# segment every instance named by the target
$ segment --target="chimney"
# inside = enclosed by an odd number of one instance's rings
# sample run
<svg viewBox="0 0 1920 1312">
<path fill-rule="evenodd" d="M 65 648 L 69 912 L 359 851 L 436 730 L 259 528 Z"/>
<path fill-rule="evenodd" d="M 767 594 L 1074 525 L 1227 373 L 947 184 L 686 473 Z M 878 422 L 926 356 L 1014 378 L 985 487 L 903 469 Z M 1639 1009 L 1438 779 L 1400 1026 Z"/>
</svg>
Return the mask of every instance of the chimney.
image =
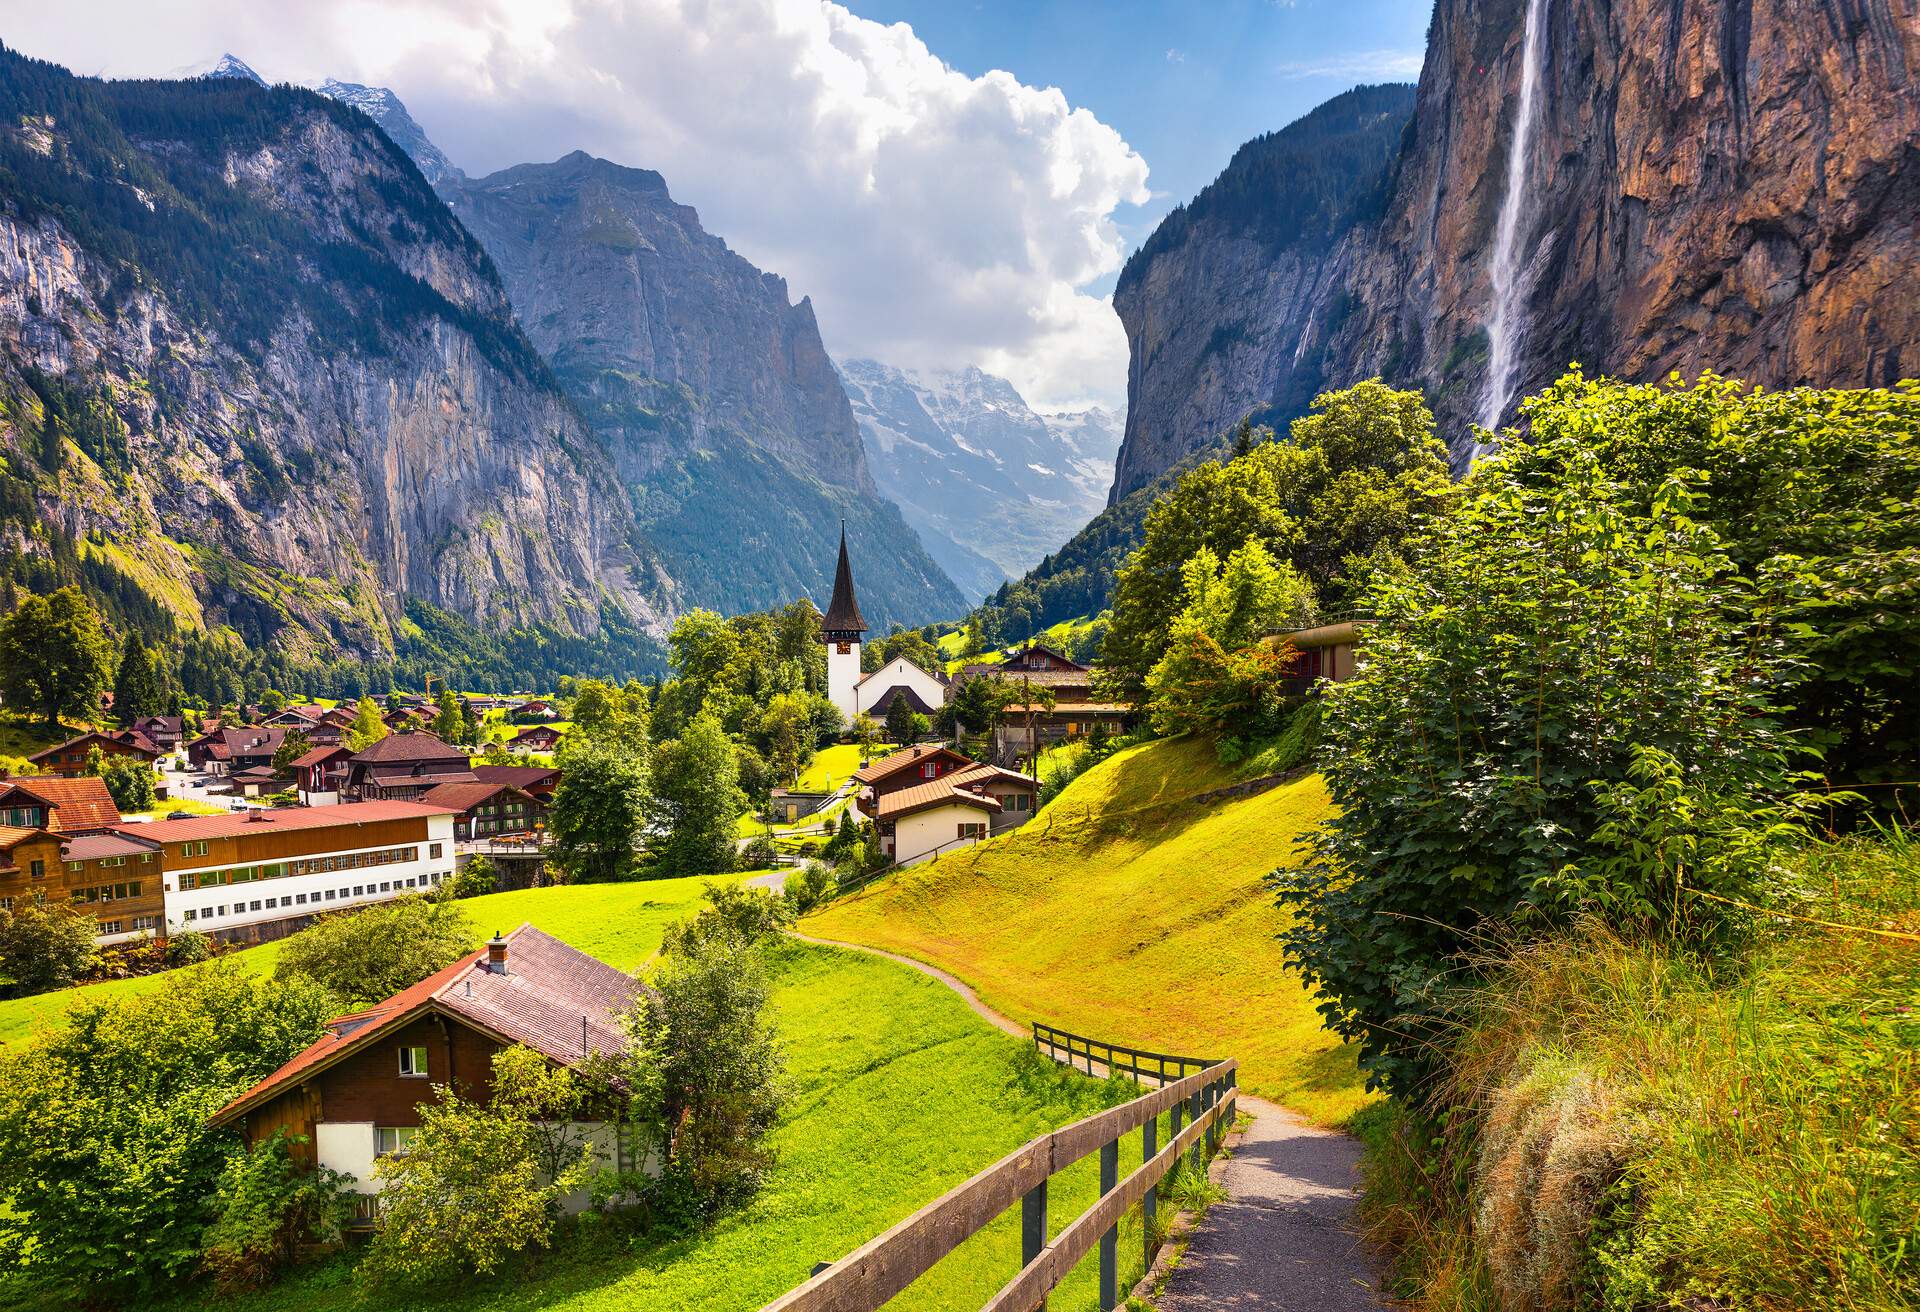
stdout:
<svg viewBox="0 0 1920 1312">
<path fill-rule="evenodd" d="M 487 968 L 490 972 L 503 975 L 507 974 L 508 949 L 506 939 L 496 930 L 495 936 L 487 943 Z"/>
</svg>

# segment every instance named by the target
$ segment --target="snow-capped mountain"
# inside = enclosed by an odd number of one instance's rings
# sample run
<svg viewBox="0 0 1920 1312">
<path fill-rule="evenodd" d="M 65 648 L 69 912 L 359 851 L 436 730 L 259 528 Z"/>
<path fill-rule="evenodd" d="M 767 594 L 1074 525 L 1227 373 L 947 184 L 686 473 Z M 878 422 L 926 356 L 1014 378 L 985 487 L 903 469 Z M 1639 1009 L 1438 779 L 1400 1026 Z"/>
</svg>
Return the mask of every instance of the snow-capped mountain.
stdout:
<svg viewBox="0 0 1920 1312">
<path fill-rule="evenodd" d="M 839 368 L 863 434 L 874 475 L 883 492 L 900 504 L 936 559 L 971 596 L 983 596 L 1008 578 L 1018 577 L 1079 530 L 1104 507 L 1123 426 L 1122 417 L 1102 409 L 1041 415 L 1033 410 L 1008 381 L 978 369 L 915 373 L 870 360 L 851 360 Z"/>
<path fill-rule="evenodd" d="M 230 53 L 223 53 L 216 61 L 201 65 L 192 65 L 175 71 L 174 76 L 184 80 L 196 78 L 213 79 L 233 78 L 250 81 L 262 86 L 268 85 L 264 79 L 246 63 Z"/>
<path fill-rule="evenodd" d="M 463 172 L 446 157 L 411 117 L 402 102 L 389 88 L 344 82 L 330 78 L 314 88 L 319 93 L 357 108 L 375 121 L 395 143 L 411 156 L 428 182 L 436 186 L 447 180 L 465 178 Z"/>
</svg>

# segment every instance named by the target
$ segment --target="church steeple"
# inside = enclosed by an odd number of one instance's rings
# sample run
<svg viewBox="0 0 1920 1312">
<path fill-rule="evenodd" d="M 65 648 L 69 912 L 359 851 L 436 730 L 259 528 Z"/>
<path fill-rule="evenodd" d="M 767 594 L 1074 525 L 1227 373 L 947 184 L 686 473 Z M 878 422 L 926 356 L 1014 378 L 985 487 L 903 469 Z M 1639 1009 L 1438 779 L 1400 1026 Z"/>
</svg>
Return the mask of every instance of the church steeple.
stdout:
<svg viewBox="0 0 1920 1312">
<path fill-rule="evenodd" d="M 830 641 L 851 639 L 868 630 L 855 597 L 847 548 L 844 521 L 842 521 L 837 568 L 830 603 L 822 622 L 823 635 Z"/>
</svg>

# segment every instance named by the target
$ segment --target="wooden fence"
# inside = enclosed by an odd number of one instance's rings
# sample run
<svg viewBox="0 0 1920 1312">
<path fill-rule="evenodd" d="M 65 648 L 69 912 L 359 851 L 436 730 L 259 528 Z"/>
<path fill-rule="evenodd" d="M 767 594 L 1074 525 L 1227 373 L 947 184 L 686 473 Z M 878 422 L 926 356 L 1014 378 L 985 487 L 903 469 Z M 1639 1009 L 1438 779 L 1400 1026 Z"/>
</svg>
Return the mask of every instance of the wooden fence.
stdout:
<svg viewBox="0 0 1920 1312">
<path fill-rule="evenodd" d="M 1093 1075 L 1096 1062 L 1111 1072 L 1128 1076 L 1138 1081 L 1152 1080 L 1162 1086 L 1196 1072 L 1222 1064 L 1218 1060 L 1177 1056 L 1136 1049 L 1087 1038 L 1037 1021 L 1032 1024 L 1036 1048 L 1058 1062 Z"/>
<path fill-rule="evenodd" d="M 1230 1059 L 1210 1064 L 1133 1100 L 1038 1137 L 956 1187 L 767 1306 L 761 1312 L 873 1312 L 1018 1202 L 1021 1208 L 1022 1266 L 985 1305 L 984 1312 L 1034 1312 L 1085 1255 L 1099 1249 L 1099 1305 L 1107 1312 L 1116 1307 L 1119 1221 L 1137 1204 L 1142 1206 L 1147 1266 L 1154 1260 L 1157 1187 L 1186 1153 L 1196 1170 L 1218 1146 L 1235 1112 L 1237 1063 Z M 1097 1151 L 1100 1155 L 1100 1197 L 1049 1240 L 1048 1179 Z M 1139 1129 L 1141 1164 L 1122 1178 L 1118 1172 L 1122 1139 Z M 1140 1069 L 1140 1062 L 1161 1056 L 1099 1043 L 1108 1060 L 1121 1059 L 1120 1070 Z M 1170 1113 L 1168 1142 L 1159 1145 L 1159 1117 Z"/>
</svg>

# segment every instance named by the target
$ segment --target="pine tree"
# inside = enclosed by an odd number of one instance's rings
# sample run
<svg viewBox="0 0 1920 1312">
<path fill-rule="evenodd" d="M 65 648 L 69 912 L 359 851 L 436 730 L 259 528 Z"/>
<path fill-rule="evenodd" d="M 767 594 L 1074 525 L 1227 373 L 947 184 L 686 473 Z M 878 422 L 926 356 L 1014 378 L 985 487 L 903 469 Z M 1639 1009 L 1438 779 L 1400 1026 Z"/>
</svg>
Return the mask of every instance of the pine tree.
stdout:
<svg viewBox="0 0 1920 1312">
<path fill-rule="evenodd" d="M 156 653 L 144 645 L 137 634 L 130 632 L 124 644 L 114 684 L 114 710 L 123 725 L 131 725 L 136 719 L 162 713 L 166 703 L 166 691 Z"/>
</svg>

